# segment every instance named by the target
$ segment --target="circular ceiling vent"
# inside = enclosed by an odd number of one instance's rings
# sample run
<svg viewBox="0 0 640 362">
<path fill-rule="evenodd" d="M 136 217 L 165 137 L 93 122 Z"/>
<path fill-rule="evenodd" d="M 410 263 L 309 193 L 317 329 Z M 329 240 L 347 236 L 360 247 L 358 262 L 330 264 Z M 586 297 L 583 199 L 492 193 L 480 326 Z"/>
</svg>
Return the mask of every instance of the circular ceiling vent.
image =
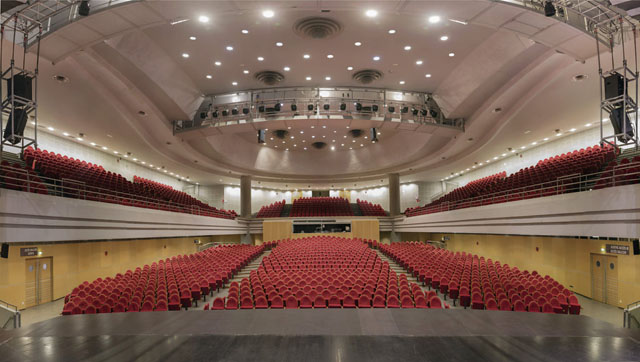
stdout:
<svg viewBox="0 0 640 362">
<path fill-rule="evenodd" d="M 284 139 L 289 135 L 289 131 L 285 130 L 275 130 L 271 133 L 277 138 L 280 139 Z"/>
<path fill-rule="evenodd" d="M 382 72 L 372 69 L 365 69 L 363 70 L 357 71 L 357 72 L 353 74 L 352 78 L 357 81 L 363 84 L 368 84 L 376 80 L 380 80 L 383 76 Z"/>
<path fill-rule="evenodd" d="M 61 83 L 65 83 L 69 81 L 69 80 L 66 76 L 62 75 L 55 75 L 54 74 L 53 79 Z"/>
<path fill-rule="evenodd" d="M 578 74 L 574 76 L 572 78 L 574 82 L 579 82 L 584 80 L 588 78 L 588 75 L 584 74 Z"/>
<path fill-rule="evenodd" d="M 255 79 L 256 79 L 266 85 L 271 86 L 276 84 L 284 80 L 284 75 L 275 71 L 262 71 L 255 74 Z"/>
<path fill-rule="evenodd" d="M 348 132 L 348 133 L 351 137 L 356 138 L 362 137 L 364 133 L 364 131 L 359 129 L 353 129 L 349 131 Z"/>
<path fill-rule="evenodd" d="M 343 29 L 341 24 L 331 18 L 321 17 L 309 17 L 299 20 L 293 27 L 294 32 L 303 38 L 312 39 L 329 39 L 339 34 Z"/>
<path fill-rule="evenodd" d="M 322 149 L 326 147 L 328 145 L 324 142 L 322 142 L 318 141 L 320 142 L 315 142 L 311 144 L 314 148 L 318 149 Z"/>
</svg>

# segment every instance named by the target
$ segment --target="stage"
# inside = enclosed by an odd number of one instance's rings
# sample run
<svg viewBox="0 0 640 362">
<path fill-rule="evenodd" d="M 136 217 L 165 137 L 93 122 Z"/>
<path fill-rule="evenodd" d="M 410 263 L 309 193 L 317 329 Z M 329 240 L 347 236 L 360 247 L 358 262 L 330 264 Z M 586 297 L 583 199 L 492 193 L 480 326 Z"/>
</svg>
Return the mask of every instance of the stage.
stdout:
<svg viewBox="0 0 640 362">
<path fill-rule="evenodd" d="M 271 361 L 481 361 L 640 361 L 640 332 L 619 328 L 585 316 L 466 310 L 356 309 L 301 310 L 252 310 L 131 313 L 84 315 L 59 317 L 18 330 L 0 332 L 0 361 L 246 361 L 250 360 Z"/>
</svg>

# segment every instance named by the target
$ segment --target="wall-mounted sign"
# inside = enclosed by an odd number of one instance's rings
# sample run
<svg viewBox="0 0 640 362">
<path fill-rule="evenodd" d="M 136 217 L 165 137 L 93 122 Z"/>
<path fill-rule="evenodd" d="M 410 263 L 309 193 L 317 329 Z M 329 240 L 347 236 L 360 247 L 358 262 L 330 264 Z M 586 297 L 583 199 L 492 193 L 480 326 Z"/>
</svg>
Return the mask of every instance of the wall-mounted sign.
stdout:
<svg viewBox="0 0 640 362">
<path fill-rule="evenodd" d="M 606 253 L 624 255 L 629 255 L 629 250 L 630 250 L 629 246 L 625 245 L 610 244 L 606 244 Z"/>
<path fill-rule="evenodd" d="M 38 254 L 38 248 L 36 247 L 27 247 L 25 248 L 20 248 L 20 256 L 23 257 L 28 256 L 26 257 L 33 256 L 37 256 Z"/>
</svg>

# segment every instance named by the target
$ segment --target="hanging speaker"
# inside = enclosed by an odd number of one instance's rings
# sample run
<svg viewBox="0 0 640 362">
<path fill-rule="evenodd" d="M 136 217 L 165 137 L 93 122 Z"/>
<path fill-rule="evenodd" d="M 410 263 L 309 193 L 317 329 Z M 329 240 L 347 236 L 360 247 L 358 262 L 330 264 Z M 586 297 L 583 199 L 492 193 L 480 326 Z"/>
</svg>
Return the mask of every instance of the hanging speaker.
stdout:
<svg viewBox="0 0 640 362">
<path fill-rule="evenodd" d="M 27 112 L 22 108 L 14 108 L 10 114 L 4 131 L 4 139 L 8 141 L 13 144 L 21 143 L 20 142 L 22 138 L 17 136 L 24 136 L 24 130 L 26 126 L 27 122 Z M 13 126 L 12 123 L 12 116 L 13 118 Z"/>
<path fill-rule="evenodd" d="M 7 80 L 7 95 L 11 94 L 12 86 L 13 88 L 14 95 L 28 100 L 32 100 L 33 96 L 32 87 L 32 82 L 33 78 L 25 74 L 17 74 Z"/>
<path fill-rule="evenodd" d="M 8 258 L 9 250 L 9 244 L 7 243 L 3 243 L 1 246 L 0 253 L 0 257 L 3 258 Z"/>
<path fill-rule="evenodd" d="M 640 241 L 637 239 L 636 239 L 632 241 L 633 247 L 633 255 L 640 255 Z"/>
</svg>

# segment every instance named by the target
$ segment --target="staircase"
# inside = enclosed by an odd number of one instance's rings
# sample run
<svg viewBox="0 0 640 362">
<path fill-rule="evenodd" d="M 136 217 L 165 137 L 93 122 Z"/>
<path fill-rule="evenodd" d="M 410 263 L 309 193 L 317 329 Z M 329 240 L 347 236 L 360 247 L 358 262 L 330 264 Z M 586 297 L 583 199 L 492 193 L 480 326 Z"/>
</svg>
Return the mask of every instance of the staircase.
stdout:
<svg viewBox="0 0 640 362">
<path fill-rule="evenodd" d="M 362 216 L 362 213 L 360 208 L 358 204 L 354 203 L 351 203 L 350 206 L 354 216 Z"/>
<path fill-rule="evenodd" d="M 17 163 L 23 167 L 24 168 L 26 168 L 26 163 L 21 159 L 20 155 L 15 153 L 4 151 L 2 153 L 2 160 L 5 161 L 5 160 L 11 164 Z"/>
<path fill-rule="evenodd" d="M 280 217 L 289 217 L 292 206 L 292 204 L 285 204 L 281 212 L 281 213 Z"/>
</svg>

